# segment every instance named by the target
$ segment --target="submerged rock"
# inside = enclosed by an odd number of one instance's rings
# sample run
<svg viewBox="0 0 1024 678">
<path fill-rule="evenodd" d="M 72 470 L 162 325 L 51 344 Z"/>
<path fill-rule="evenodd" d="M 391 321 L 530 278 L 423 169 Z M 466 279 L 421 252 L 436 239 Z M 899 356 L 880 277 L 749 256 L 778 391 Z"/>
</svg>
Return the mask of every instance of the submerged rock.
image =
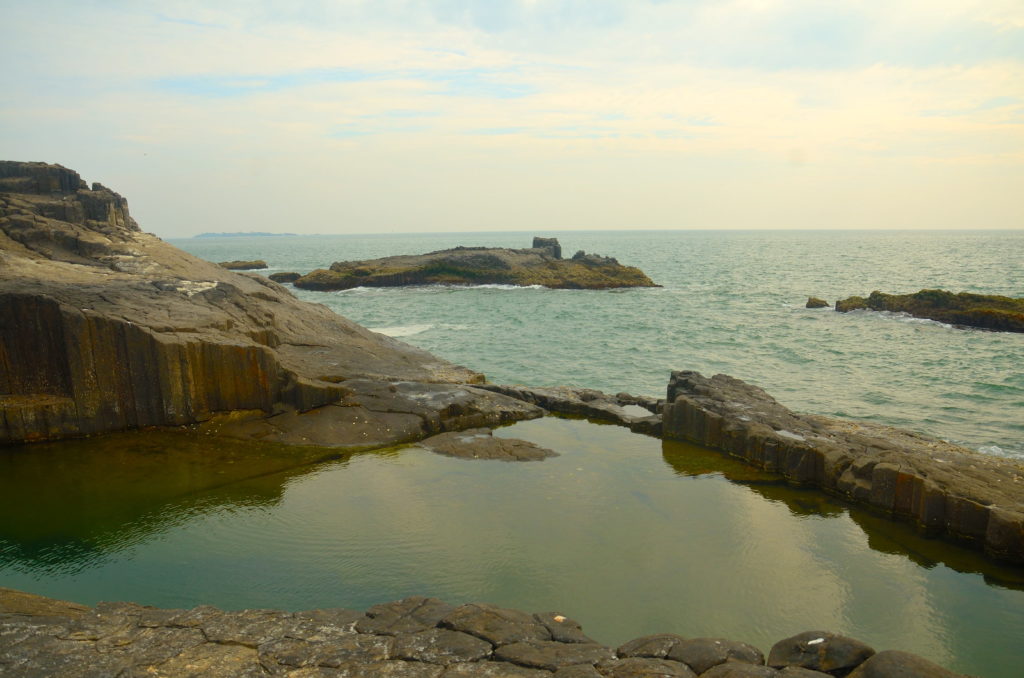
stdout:
<svg viewBox="0 0 1024 678">
<path fill-rule="evenodd" d="M 475 459 L 509 461 L 538 461 L 559 455 L 555 452 L 527 441 L 517 439 L 493 437 L 491 429 L 480 428 L 440 434 L 423 440 L 420 445 L 438 454 L 467 459 Z"/>
<path fill-rule="evenodd" d="M 294 281 L 296 287 L 315 290 L 340 290 L 358 287 L 380 287 L 437 284 L 460 285 L 503 284 L 521 286 L 539 285 L 552 288 L 583 289 L 597 289 L 658 286 L 639 269 L 621 265 L 614 259 L 588 255 L 566 260 L 561 258 L 561 248 L 556 239 L 535 238 L 533 249 L 515 249 L 475 247 L 460 247 L 419 255 L 404 255 L 372 260 L 335 262 L 327 269 L 318 269 Z"/>
<path fill-rule="evenodd" d="M 924 289 L 916 293 L 903 295 L 893 295 L 875 291 L 866 298 L 855 296 L 836 302 L 835 310 L 841 312 L 864 309 L 907 313 L 915 317 L 929 319 L 954 325 L 1010 332 L 1024 332 L 1024 298 L 1016 298 L 994 295 L 986 295 L 963 292 L 956 294 L 948 291 L 935 289 Z"/>
<path fill-rule="evenodd" d="M 219 262 L 219 265 L 230 270 L 249 270 L 264 269 L 268 268 L 267 262 L 263 260 L 234 260 L 232 261 Z"/>
</svg>

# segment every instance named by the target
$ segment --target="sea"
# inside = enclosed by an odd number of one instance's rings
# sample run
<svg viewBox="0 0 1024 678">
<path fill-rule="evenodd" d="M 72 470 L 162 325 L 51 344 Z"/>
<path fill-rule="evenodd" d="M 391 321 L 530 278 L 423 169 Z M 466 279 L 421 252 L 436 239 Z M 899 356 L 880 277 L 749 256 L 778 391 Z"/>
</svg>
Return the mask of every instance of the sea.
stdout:
<svg viewBox="0 0 1024 678">
<path fill-rule="evenodd" d="M 269 266 L 262 274 L 284 271 L 306 272 L 340 261 L 429 252 L 457 246 L 530 247 L 534 236 L 557 237 L 567 258 L 579 250 L 611 257 L 644 271 L 661 287 L 588 291 L 490 285 L 362 288 L 336 292 L 293 291 L 301 299 L 322 304 L 372 330 L 397 338 L 485 374 L 490 382 L 536 386 L 564 385 L 663 397 L 671 370 L 696 370 L 706 375 L 725 373 L 761 387 L 792 410 L 899 426 L 993 455 L 1024 459 L 1024 335 L 961 328 L 896 313 L 804 308 L 809 295 L 834 301 L 875 290 L 903 294 L 927 288 L 1024 297 L 1024 230 L 900 231 L 759 231 L 580 231 L 536 230 L 507 232 L 191 238 L 169 240 L 180 248 L 207 260 L 265 259 Z"/>
</svg>

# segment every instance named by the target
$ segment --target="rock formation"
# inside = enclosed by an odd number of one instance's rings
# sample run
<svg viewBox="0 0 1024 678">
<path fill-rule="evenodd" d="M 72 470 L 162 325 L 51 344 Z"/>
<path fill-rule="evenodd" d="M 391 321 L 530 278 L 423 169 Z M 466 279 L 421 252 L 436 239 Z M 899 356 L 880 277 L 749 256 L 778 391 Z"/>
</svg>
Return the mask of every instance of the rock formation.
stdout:
<svg viewBox="0 0 1024 678">
<path fill-rule="evenodd" d="M 270 280 L 280 283 L 292 283 L 296 280 L 301 277 L 301 274 L 294 272 L 275 272 L 268 276 Z"/>
<path fill-rule="evenodd" d="M 379 287 L 436 284 L 462 285 L 503 284 L 523 286 L 538 285 L 552 288 L 575 289 L 597 289 L 658 286 L 639 269 L 620 265 L 615 259 L 589 255 L 575 257 L 571 260 L 561 259 L 561 248 L 556 239 L 534 238 L 534 248 L 520 249 L 461 247 L 419 255 L 402 255 L 373 260 L 336 262 L 327 269 L 317 269 L 294 281 L 295 287 L 314 290 L 340 290 L 358 287 Z"/>
<path fill-rule="evenodd" d="M 806 308 L 811 309 L 829 307 L 830 305 L 828 302 L 822 299 L 814 297 L 809 297 L 805 305 Z"/>
<path fill-rule="evenodd" d="M 267 262 L 263 260 L 234 260 L 232 261 L 219 262 L 219 265 L 230 270 L 251 270 L 264 269 L 268 268 Z"/>
<path fill-rule="evenodd" d="M 836 302 L 835 310 L 841 312 L 864 309 L 907 313 L 915 317 L 929 319 L 954 325 L 1010 332 L 1024 332 L 1024 298 L 1014 298 L 995 295 L 985 295 L 962 292 L 958 294 L 938 289 L 925 289 L 916 293 L 904 295 L 892 295 L 874 291 L 866 298 L 855 296 Z"/>
<path fill-rule="evenodd" d="M 288 441 L 367 448 L 419 438 L 454 427 L 491 425 L 540 414 L 540 409 L 465 384 L 483 382 L 482 375 L 363 328 L 318 305 L 301 302 L 282 287 L 260 276 L 235 273 L 187 254 L 140 230 L 122 197 L 97 183 L 90 190 L 76 172 L 57 165 L 0 161 L 0 444 L 75 436 L 150 426 L 194 424 L 245 431 L 245 419 L 252 430 Z"/>
<path fill-rule="evenodd" d="M 557 612 L 529 613 L 484 603 L 451 605 L 435 598 L 417 596 L 374 606 L 364 612 L 338 608 L 291 612 L 272 610 L 223 611 L 207 605 L 189 609 L 162 609 L 129 603 L 101 603 L 93 608 L 0 588 L 0 672 L 6 675 L 86 677 L 102 675 L 227 678 L 239 676 L 457 678 L 628 678 L 632 677 L 727 678 L 826 678 L 833 676 L 927 678 L 954 678 L 958 675 L 914 654 L 890 650 L 879 652 L 855 639 L 824 631 L 809 631 L 778 641 L 767 654 L 746 643 L 720 638 L 687 638 L 667 633 L 640 637 L 611 649 L 586 636 L 579 623 Z"/>
</svg>

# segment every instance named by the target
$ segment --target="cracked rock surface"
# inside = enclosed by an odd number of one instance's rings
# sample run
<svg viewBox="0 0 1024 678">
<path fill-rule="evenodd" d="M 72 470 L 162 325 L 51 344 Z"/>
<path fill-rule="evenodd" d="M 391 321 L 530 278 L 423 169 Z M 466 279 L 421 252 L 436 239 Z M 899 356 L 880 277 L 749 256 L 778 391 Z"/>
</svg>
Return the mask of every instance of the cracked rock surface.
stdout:
<svg viewBox="0 0 1024 678">
<path fill-rule="evenodd" d="M 455 606 L 422 595 L 371 607 L 365 613 L 341 608 L 293 612 L 270 610 L 223 611 L 207 605 L 187 610 L 160 609 L 129 603 L 104 603 L 89 607 L 0 588 L 0 675 L 21 678 L 57 676 L 78 678 L 154 676 L 166 678 L 308 677 L 339 678 L 390 676 L 406 678 L 579 678 L 728 677 L 805 678 L 852 675 L 950 678 L 957 675 L 915 655 L 894 651 L 878 653 L 860 641 L 816 630 L 779 641 L 769 654 L 768 666 L 760 650 L 744 643 L 715 638 L 686 639 L 669 633 L 638 638 L 612 650 L 585 636 L 578 623 L 558 613 L 533 614 L 479 602 Z"/>
</svg>

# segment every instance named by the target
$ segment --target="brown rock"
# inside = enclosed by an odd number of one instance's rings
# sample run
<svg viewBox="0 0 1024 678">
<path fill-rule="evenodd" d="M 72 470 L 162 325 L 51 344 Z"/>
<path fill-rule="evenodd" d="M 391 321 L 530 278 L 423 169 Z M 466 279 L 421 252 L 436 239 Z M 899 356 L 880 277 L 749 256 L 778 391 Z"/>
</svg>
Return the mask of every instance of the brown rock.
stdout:
<svg viewBox="0 0 1024 678">
<path fill-rule="evenodd" d="M 558 456 L 556 452 L 527 441 L 516 439 L 493 437 L 491 429 L 469 429 L 464 431 L 444 433 L 422 440 L 420 445 L 438 454 L 466 459 L 478 459 L 509 461 L 540 461 L 549 457 Z"/>
<path fill-rule="evenodd" d="M 698 674 L 702 674 L 713 666 L 729 661 L 758 665 L 764 664 L 764 656 L 758 649 L 748 644 L 720 638 L 696 638 L 681 641 L 673 646 L 666 654 L 666 658 L 685 663 Z"/>
<path fill-rule="evenodd" d="M 894 650 L 886 650 L 876 654 L 865 661 L 849 674 L 849 678 L 959 678 L 961 674 L 955 673 L 913 654 Z"/>
<path fill-rule="evenodd" d="M 554 641 L 532 640 L 500 646 L 495 651 L 494 656 L 498 659 L 529 667 L 553 671 L 559 668 L 581 664 L 594 664 L 611 659 L 613 655 L 610 649 L 601 645 L 576 643 L 567 644 Z"/>
<path fill-rule="evenodd" d="M 812 309 L 828 307 L 831 305 L 826 301 L 816 297 L 809 297 L 806 303 L 805 308 Z"/>
<path fill-rule="evenodd" d="M 234 260 L 232 261 L 219 262 L 218 265 L 229 270 L 247 270 L 264 269 L 268 268 L 267 262 L 263 260 Z"/>
<path fill-rule="evenodd" d="M 545 626 L 537 621 L 533 616 L 520 611 L 484 603 L 472 603 L 459 606 L 446 615 L 439 622 L 440 626 L 472 635 L 487 641 L 497 647 L 504 645 L 526 641 L 548 641 L 552 636 Z"/>
</svg>

